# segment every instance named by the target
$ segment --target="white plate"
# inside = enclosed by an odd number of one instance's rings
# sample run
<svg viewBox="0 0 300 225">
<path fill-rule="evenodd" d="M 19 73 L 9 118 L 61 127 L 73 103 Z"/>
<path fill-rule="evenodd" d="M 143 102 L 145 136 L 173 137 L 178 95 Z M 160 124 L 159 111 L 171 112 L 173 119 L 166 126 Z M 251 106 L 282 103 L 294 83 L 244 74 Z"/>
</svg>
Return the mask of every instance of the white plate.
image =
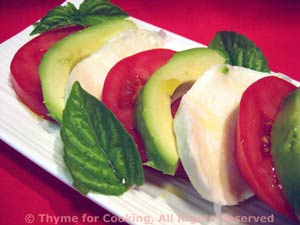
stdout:
<svg viewBox="0 0 300 225">
<path fill-rule="evenodd" d="M 141 187 L 132 189 L 120 197 L 108 196 L 93 193 L 89 193 L 87 197 L 109 211 L 118 216 L 127 218 L 127 222 L 132 224 L 217 224 L 220 218 L 224 224 L 238 224 L 242 220 L 248 220 L 248 224 L 257 224 L 256 219 L 264 220 L 264 216 L 269 216 L 269 219 L 274 219 L 273 224 L 290 224 L 292 223 L 268 208 L 266 205 L 255 198 L 253 198 L 236 207 L 224 207 L 222 217 L 216 217 L 212 204 L 201 198 L 187 181 L 177 178 L 161 176 L 146 169 L 145 174 L 145 184 Z M 10 63 L 16 51 L 25 43 L 30 40 L 29 34 L 33 27 L 29 27 L 17 35 L 10 39 L 0 45 L 0 138 L 35 163 L 71 187 L 71 179 L 62 160 L 62 144 L 59 135 L 59 127 L 48 122 L 42 121 L 31 113 L 18 99 L 10 83 Z M 168 35 L 167 43 L 164 47 L 176 50 L 181 50 L 194 47 L 204 46 L 203 45 L 166 31 Z M 147 29 L 156 30 L 162 29 L 130 17 L 139 27 Z M 80 2 L 75 0 L 74 2 L 77 6 Z M 102 218 L 108 221 L 113 218 Z M 241 215 L 247 216 L 242 218 Z"/>
</svg>

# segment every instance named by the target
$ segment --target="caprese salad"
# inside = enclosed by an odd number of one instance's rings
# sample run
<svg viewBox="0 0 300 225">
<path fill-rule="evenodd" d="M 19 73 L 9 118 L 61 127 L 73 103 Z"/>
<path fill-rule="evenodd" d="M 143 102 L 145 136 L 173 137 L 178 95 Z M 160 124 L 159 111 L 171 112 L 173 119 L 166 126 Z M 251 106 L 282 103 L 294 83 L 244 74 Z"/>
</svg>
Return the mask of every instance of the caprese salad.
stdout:
<svg viewBox="0 0 300 225">
<path fill-rule="evenodd" d="M 60 6 L 51 11 L 39 22 L 35 24 L 34 35 L 39 34 L 18 50 L 11 63 L 11 82 L 20 100 L 39 116 L 61 125 L 61 138 L 64 144 L 64 160 L 72 177 L 74 186 L 83 194 L 93 191 L 111 195 L 121 195 L 133 185 L 142 185 L 144 179 L 143 166 L 150 167 L 169 175 L 186 176 L 203 198 L 221 205 L 235 205 L 255 194 L 275 210 L 295 220 L 300 214 L 300 90 L 287 77 L 271 72 L 261 51 L 247 38 L 234 32 L 218 32 L 208 46 L 177 51 L 165 48 L 166 32 L 141 29 L 122 10 L 106 1 L 85 0 L 78 9 L 70 3 L 64 6 Z"/>
</svg>

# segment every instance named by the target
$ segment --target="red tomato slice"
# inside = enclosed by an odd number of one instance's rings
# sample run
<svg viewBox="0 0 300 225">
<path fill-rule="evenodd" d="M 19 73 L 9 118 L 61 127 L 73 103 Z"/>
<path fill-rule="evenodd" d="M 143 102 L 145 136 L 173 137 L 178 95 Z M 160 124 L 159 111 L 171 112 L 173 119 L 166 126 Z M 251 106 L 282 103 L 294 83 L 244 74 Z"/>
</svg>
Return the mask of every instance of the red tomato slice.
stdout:
<svg viewBox="0 0 300 225">
<path fill-rule="evenodd" d="M 236 157 L 238 166 L 242 175 L 258 197 L 269 205 L 274 209 L 286 216 L 295 219 L 293 211 L 288 204 L 285 198 L 274 168 L 271 153 L 270 133 L 272 125 L 279 110 L 282 101 L 286 95 L 296 88 L 294 85 L 282 79 L 272 76 L 270 77 L 262 78 L 250 86 L 244 93 L 241 100 L 240 105 L 237 129 L 236 142 Z"/>
<path fill-rule="evenodd" d="M 59 29 L 41 34 L 30 41 L 20 48 L 15 55 L 11 63 L 10 69 L 11 71 L 11 79 L 12 85 L 16 93 L 22 102 L 38 115 L 44 118 L 49 119 L 48 112 L 43 102 L 43 98 L 39 75 L 39 65 L 41 60 L 43 56 L 50 47 L 55 43 L 66 36 L 79 30 L 83 27 L 75 26 L 76 27 L 71 27 Z"/>
<path fill-rule="evenodd" d="M 137 96 L 139 91 L 144 85 L 153 72 L 163 65 L 171 58 L 175 51 L 164 49 L 154 49 L 135 54 L 120 61 L 111 69 L 106 78 L 103 89 L 102 100 L 105 105 L 112 110 L 112 111 L 121 122 L 134 139 L 139 150 L 142 161 L 146 163 L 147 159 L 143 142 L 141 137 L 136 129 L 134 113 Z"/>
</svg>

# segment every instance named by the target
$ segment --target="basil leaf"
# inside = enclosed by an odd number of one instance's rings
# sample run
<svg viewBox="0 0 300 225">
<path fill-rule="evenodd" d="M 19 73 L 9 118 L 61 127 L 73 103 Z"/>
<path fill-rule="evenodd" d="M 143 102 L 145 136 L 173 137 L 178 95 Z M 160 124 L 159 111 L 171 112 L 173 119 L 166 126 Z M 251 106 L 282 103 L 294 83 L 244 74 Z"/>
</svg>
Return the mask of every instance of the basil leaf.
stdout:
<svg viewBox="0 0 300 225">
<path fill-rule="evenodd" d="M 29 34 L 32 35 L 42 33 L 49 30 L 55 29 L 55 28 L 67 26 L 74 25 L 74 21 L 76 21 L 76 17 L 79 17 L 78 12 L 74 5 L 70 3 L 69 3 L 65 6 L 59 6 L 48 12 L 44 18 L 43 18 L 38 22 L 34 24 L 34 30 Z"/>
<path fill-rule="evenodd" d="M 72 3 L 68 3 L 64 6 L 59 6 L 48 12 L 45 17 L 38 22 L 34 24 L 34 29 L 30 35 L 38 34 L 50 30 L 67 26 L 80 25 L 85 27 L 88 26 L 98 24 L 105 21 L 113 19 L 119 19 L 128 17 L 128 14 L 123 11 L 118 7 L 112 4 L 107 0 L 86 0 L 79 6 L 78 10 Z"/>
<path fill-rule="evenodd" d="M 210 41 L 209 47 L 217 51 L 226 59 L 226 63 L 233 65 L 246 67 L 255 70 L 265 72 L 270 72 L 270 69 L 267 63 L 266 59 L 261 51 L 253 42 L 243 35 L 238 34 L 234 32 L 221 31 L 217 33 L 211 42 Z"/>
<path fill-rule="evenodd" d="M 97 21 L 97 17 L 99 17 L 99 21 L 101 22 L 105 20 L 111 19 L 111 17 L 115 18 L 115 17 L 119 18 L 123 18 L 128 17 L 128 14 L 123 11 L 118 7 L 114 5 L 112 5 L 109 1 L 105 0 L 97 0 L 99 1 L 91 0 L 86 0 L 80 5 L 79 10 L 81 16 L 81 20 L 85 20 L 89 22 L 85 23 L 91 25 L 99 23 Z M 94 19 L 86 19 L 89 18 L 89 17 Z"/>
<path fill-rule="evenodd" d="M 65 108 L 63 114 L 61 132 L 61 137 L 64 144 L 64 160 L 72 176 L 74 187 L 78 189 L 82 194 L 86 194 L 90 190 L 109 195 L 119 195 L 123 193 L 134 184 L 138 185 L 142 185 L 144 180 L 143 170 L 141 160 L 132 137 L 127 132 L 111 111 L 107 109 L 103 103 L 83 90 L 77 81 L 73 86 Z"/>
</svg>

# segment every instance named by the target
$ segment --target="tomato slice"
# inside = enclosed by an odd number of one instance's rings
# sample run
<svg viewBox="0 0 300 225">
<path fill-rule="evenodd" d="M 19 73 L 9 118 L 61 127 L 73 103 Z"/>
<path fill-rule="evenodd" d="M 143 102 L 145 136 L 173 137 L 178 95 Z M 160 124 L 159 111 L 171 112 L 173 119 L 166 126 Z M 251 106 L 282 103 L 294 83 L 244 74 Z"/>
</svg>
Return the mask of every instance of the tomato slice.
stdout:
<svg viewBox="0 0 300 225">
<path fill-rule="evenodd" d="M 102 96 L 102 100 L 105 105 L 112 110 L 112 111 L 121 122 L 134 139 L 139 150 L 142 161 L 146 163 L 147 159 L 143 142 L 141 137 L 136 129 L 134 113 L 136 100 L 139 90 L 143 87 L 147 80 L 153 73 L 156 70 L 167 62 L 171 58 L 175 51 L 167 49 L 153 49 L 138 53 L 132 56 L 126 58 L 117 63 L 110 71 L 107 76 L 104 84 Z"/>
<path fill-rule="evenodd" d="M 46 32 L 36 37 L 27 43 L 18 50 L 14 56 L 10 66 L 11 74 L 11 82 L 14 89 L 16 93 L 22 102 L 27 106 L 35 113 L 40 116 L 44 118 L 49 119 L 48 112 L 43 102 L 43 98 L 39 75 L 39 65 L 42 58 L 49 48 L 56 42 L 70 34 L 83 28 L 79 26 L 75 26 L 73 27 L 69 27 Z"/>
<path fill-rule="evenodd" d="M 280 105 L 286 95 L 297 88 L 294 85 L 282 79 L 276 77 L 270 76 L 261 79 L 251 85 L 244 93 L 241 99 L 238 120 L 236 140 L 236 157 L 238 166 L 242 175 L 258 197 L 280 213 L 291 218 L 295 219 L 295 215 L 285 199 L 282 189 L 277 177 L 273 164 L 271 152 L 270 134 L 272 125 L 280 108 Z"/>
</svg>

